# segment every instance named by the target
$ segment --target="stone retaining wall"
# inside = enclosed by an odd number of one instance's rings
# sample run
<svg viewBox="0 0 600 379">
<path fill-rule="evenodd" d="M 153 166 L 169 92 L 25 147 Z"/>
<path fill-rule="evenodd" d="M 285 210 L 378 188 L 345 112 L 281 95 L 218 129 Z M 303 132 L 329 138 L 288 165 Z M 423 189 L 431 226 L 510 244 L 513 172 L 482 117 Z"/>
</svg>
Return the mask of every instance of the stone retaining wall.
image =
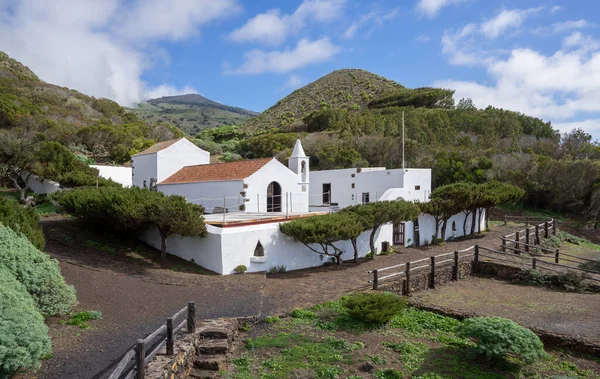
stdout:
<svg viewBox="0 0 600 379">
<path fill-rule="evenodd" d="M 410 281 L 411 285 L 411 291 L 416 291 L 429 288 L 430 278 L 430 271 L 429 266 L 410 273 L 411 275 Z M 400 294 L 403 294 L 403 283 L 405 279 L 404 274 L 391 280 L 385 281 L 379 284 L 378 289 L 384 291 L 388 291 Z M 436 266 L 435 281 L 436 286 L 452 281 L 453 264 L 447 264 L 449 265 Z M 470 261 L 459 262 L 459 279 L 471 275 L 473 268 L 473 263 Z"/>
</svg>

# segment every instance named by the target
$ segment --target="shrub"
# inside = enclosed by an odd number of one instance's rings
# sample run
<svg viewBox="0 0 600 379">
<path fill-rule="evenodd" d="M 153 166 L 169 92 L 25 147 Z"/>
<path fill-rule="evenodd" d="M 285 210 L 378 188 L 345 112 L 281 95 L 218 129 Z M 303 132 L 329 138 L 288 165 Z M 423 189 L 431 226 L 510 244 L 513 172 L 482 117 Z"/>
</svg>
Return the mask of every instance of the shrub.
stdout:
<svg viewBox="0 0 600 379">
<path fill-rule="evenodd" d="M 0 197 L 0 223 L 4 224 L 16 232 L 24 234 L 35 247 L 41 250 L 44 248 L 45 242 L 44 235 L 39 225 L 39 217 L 32 208 L 25 208 L 20 204 L 12 199 Z"/>
<path fill-rule="evenodd" d="M 376 293 L 360 293 L 349 296 L 343 300 L 343 305 L 347 310 L 348 315 L 352 318 L 366 323 L 377 324 L 382 324 L 386 323 L 395 315 L 401 312 L 406 306 L 405 302 L 399 297 L 390 293 L 374 292 Z"/>
<path fill-rule="evenodd" d="M 291 317 L 293 318 L 304 319 L 314 319 L 318 317 L 316 313 L 313 311 L 305 309 L 296 309 L 291 313 Z"/>
<path fill-rule="evenodd" d="M 545 356 L 543 344 L 537 335 L 530 330 L 521 326 L 510 320 L 497 317 L 477 317 L 464 320 L 462 324 L 457 327 L 457 334 L 462 337 L 473 339 L 476 345 L 474 350 L 479 354 L 484 355 L 489 359 L 506 357 L 508 355 L 514 355 L 522 359 L 527 363 L 531 363 Z"/>
<path fill-rule="evenodd" d="M 247 267 L 244 265 L 239 265 L 235 267 L 234 270 L 236 273 L 241 274 L 245 273 L 247 271 Z"/>
<path fill-rule="evenodd" d="M 590 276 L 585 273 L 580 273 L 573 271 L 569 271 L 565 273 L 554 274 L 544 273 L 538 270 L 528 269 L 523 269 L 516 273 L 512 278 L 514 282 L 540 286 L 545 286 L 559 288 L 566 291 L 570 291 L 579 292 L 586 291 L 589 287 L 587 280 Z"/>
<path fill-rule="evenodd" d="M 276 266 L 271 266 L 268 271 L 268 273 L 274 274 L 275 273 L 282 273 L 286 272 L 287 269 L 285 265 L 280 265 Z"/>
<path fill-rule="evenodd" d="M 19 283 L 12 273 L 5 268 L 0 267 L 0 378 L 11 375 L 20 369 L 37 369 L 42 358 L 51 353 L 51 343 L 48 333 L 48 329 L 41 314 L 36 308 L 35 303 L 23 285 Z"/>
<path fill-rule="evenodd" d="M 277 316 L 267 316 L 264 321 L 267 323 L 276 323 L 280 321 L 280 318 Z"/>
<path fill-rule="evenodd" d="M 86 323 L 87 321 L 100 319 L 102 315 L 100 311 L 85 311 L 83 312 L 79 312 L 71 316 L 69 320 L 65 324 L 70 325 L 78 326 L 82 329 L 88 329 L 89 325 Z"/>
<path fill-rule="evenodd" d="M 378 379 L 402 379 L 405 377 L 401 371 L 394 369 L 385 369 L 383 370 L 378 370 L 375 374 L 375 378 Z"/>
<path fill-rule="evenodd" d="M 69 312 L 76 301 L 74 286 L 67 285 L 61 275 L 60 268 L 56 260 L 35 248 L 25 237 L 0 224 L 0 268 L 4 268 L 13 274 L 17 280 L 23 284 L 34 300 L 40 312 L 46 316 L 63 314 Z"/>
<path fill-rule="evenodd" d="M 460 321 L 451 317 L 445 316 L 415 308 L 410 307 L 393 317 L 389 325 L 394 328 L 401 328 L 413 332 L 420 332 L 424 330 L 431 330 L 447 332 L 453 332 L 460 323 Z"/>
</svg>

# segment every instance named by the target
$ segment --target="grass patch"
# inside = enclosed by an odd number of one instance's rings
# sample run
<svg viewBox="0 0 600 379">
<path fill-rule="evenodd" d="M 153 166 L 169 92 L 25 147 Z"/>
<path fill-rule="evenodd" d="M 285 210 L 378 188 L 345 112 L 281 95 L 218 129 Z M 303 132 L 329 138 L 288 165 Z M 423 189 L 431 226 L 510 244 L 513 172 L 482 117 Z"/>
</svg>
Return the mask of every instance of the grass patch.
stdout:
<svg viewBox="0 0 600 379">
<path fill-rule="evenodd" d="M 101 312 L 97 311 L 82 311 L 84 312 L 79 312 L 71 315 L 69 319 L 64 323 L 68 325 L 77 326 L 82 329 L 89 329 L 88 321 L 100 319 L 101 317 Z"/>
</svg>

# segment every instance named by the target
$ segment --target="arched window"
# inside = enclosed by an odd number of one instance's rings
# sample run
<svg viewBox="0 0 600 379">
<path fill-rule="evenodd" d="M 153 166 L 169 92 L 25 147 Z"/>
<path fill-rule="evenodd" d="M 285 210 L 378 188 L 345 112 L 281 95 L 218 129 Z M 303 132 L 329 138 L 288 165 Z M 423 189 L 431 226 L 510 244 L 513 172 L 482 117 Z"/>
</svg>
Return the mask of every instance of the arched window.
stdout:
<svg viewBox="0 0 600 379">
<path fill-rule="evenodd" d="M 264 257 L 264 248 L 260 241 L 260 239 L 257 243 L 257 244 L 254 251 L 254 256 L 257 257 Z"/>
<path fill-rule="evenodd" d="M 282 193 L 281 186 L 276 182 L 271 182 L 267 188 L 267 212 L 282 212 Z"/>
</svg>

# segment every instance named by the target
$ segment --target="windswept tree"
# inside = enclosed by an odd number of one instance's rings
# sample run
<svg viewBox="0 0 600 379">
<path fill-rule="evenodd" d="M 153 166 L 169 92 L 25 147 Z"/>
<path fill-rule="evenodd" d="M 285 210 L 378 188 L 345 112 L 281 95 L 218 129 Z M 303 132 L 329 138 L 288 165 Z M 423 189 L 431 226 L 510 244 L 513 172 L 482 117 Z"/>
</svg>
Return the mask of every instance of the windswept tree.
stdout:
<svg viewBox="0 0 600 379">
<path fill-rule="evenodd" d="M 467 235 L 466 228 L 466 223 L 469 215 L 477 211 L 473 207 L 476 196 L 476 190 L 477 186 L 474 183 L 461 182 L 447 185 L 436 188 L 431 194 L 431 199 L 434 200 L 436 199 L 443 200 L 443 205 L 439 208 L 443 212 L 440 214 L 442 221 L 442 239 L 445 239 L 445 232 L 447 224 L 447 220 L 454 215 L 463 212 L 465 216 L 463 223 L 463 235 Z"/>
<path fill-rule="evenodd" d="M 356 215 L 360 220 L 364 230 L 371 230 L 369 238 L 370 247 L 373 260 L 375 255 L 375 237 L 381 226 L 388 223 L 398 223 L 413 220 L 420 214 L 420 209 L 416 204 L 402 200 L 396 201 L 381 201 L 348 207 L 343 209 L 340 213 L 350 213 Z"/>
<path fill-rule="evenodd" d="M 435 225 L 435 232 L 433 236 L 433 243 L 437 243 L 438 240 L 444 241 L 447 222 L 450 217 L 455 214 L 455 205 L 453 201 L 445 199 L 441 197 L 434 197 L 430 201 L 417 204 L 423 212 L 434 217 Z M 440 234 L 440 229 L 441 231 L 441 237 Z"/>
<path fill-rule="evenodd" d="M 3 166 L 2 175 L 20 192 L 20 201 L 25 204 L 25 194 L 28 188 L 28 180 L 39 161 L 40 142 L 34 133 L 18 128 L 8 130 L 0 130 L 0 139 L 3 143 L 0 143 L 0 162 Z"/>
<path fill-rule="evenodd" d="M 340 266 L 342 263 L 342 254 L 345 252 L 337 246 L 337 242 L 356 239 L 363 232 L 363 227 L 359 218 L 354 215 L 340 212 L 297 219 L 292 221 L 280 224 L 280 230 L 285 234 L 302 243 L 311 250 L 319 255 L 333 257 Z M 354 243 L 354 251 L 356 257 L 357 249 Z M 321 248 L 315 248 L 316 244 Z"/>
<path fill-rule="evenodd" d="M 205 237 L 207 233 L 202 215 L 204 210 L 203 206 L 189 203 L 182 196 L 166 196 L 157 196 L 149 202 L 146 202 L 143 216 L 149 224 L 157 227 L 161 237 L 161 259 L 166 258 L 167 242 L 167 238 L 174 234 L 185 236 L 200 236 Z"/>
<path fill-rule="evenodd" d="M 492 210 L 501 205 L 512 205 L 519 201 L 524 196 L 525 191 L 518 187 L 510 184 L 495 181 L 479 185 L 478 186 L 478 192 L 476 202 L 479 209 L 478 214 L 478 221 L 481 225 L 481 219 L 484 209 L 486 214 L 485 223 L 485 229 L 489 228 L 488 220 Z"/>
<path fill-rule="evenodd" d="M 61 192 L 54 195 L 59 204 L 69 212 L 95 225 L 110 228 L 116 232 L 129 235 L 135 234 L 147 227 L 154 226 L 158 229 L 161 239 L 161 258 L 166 258 L 167 238 L 175 233 L 182 236 L 206 236 L 206 229 L 202 215 L 204 210 L 202 206 L 188 203 L 182 196 L 168 196 L 161 193 L 138 188 L 101 187 L 99 188 L 84 188 Z"/>
</svg>

